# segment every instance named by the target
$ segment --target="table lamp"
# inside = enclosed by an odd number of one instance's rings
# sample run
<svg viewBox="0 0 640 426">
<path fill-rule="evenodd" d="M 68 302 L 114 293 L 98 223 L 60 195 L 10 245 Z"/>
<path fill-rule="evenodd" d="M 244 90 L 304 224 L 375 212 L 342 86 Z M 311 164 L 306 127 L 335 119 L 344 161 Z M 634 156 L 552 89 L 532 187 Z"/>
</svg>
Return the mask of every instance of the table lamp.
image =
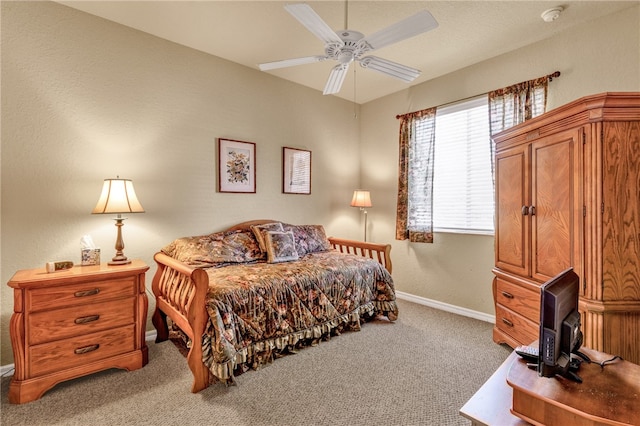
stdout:
<svg viewBox="0 0 640 426">
<path fill-rule="evenodd" d="M 92 214 L 117 214 L 115 226 L 117 227 L 117 237 L 115 246 L 116 254 L 108 264 L 111 265 L 120 265 L 132 263 L 123 253 L 124 245 L 121 229 L 125 220 L 122 216 L 123 213 L 144 213 L 144 209 L 138 200 L 131 180 L 117 178 L 115 179 L 105 179 L 102 192 L 95 208 L 93 209 Z"/>
<path fill-rule="evenodd" d="M 367 212 L 366 207 L 372 207 L 370 192 L 366 190 L 355 190 L 353 196 L 351 203 L 351 207 L 359 207 L 361 211 L 363 211 L 365 216 L 364 235 L 364 240 L 366 243 L 367 237 Z"/>
</svg>

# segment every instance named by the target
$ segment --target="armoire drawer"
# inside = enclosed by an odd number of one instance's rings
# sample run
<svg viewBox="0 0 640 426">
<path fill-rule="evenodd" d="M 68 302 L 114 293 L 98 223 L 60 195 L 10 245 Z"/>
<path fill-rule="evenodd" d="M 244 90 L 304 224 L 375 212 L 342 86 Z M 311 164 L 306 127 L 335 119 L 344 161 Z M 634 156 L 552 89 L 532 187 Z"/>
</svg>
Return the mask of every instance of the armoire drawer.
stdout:
<svg viewBox="0 0 640 426">
<path fill-rule="evenodd" d="M 497 277 L 496 280 L 496 303 L 501 305 L 537 323 L 539 322 L 540 314 L 540 294 L 532 291 L 521 286 Z"/>
<path fill-rule="evenodd" d="M 28 345 L 35 345 L 80 335 L 92 333 L 97 331 L 135 323 L 135 297 L 121 299 L 117 299 L 103 303 L 96 303 L 48 311 L 42 311 L 34 313 L 27 318 L 28 326 Z"/>
<path fill-rule="evenodd" d="M 539 338 L 539 328 L 538 323 L 535 323 L 503 306 L 496 304 L 496 327 L 501 331 L 509 335 L 522 344 L 527 345 Z"/>
</svg>

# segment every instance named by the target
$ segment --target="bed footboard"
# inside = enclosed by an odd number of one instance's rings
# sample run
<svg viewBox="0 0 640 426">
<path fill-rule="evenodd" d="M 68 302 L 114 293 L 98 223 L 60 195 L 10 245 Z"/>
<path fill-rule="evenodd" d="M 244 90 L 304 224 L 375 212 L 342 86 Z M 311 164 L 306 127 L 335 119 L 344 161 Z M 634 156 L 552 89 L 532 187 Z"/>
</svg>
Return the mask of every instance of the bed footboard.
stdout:
<svg viewBox="0 0 640 426">
<path fill-rule="evenodd" d="M 354 240 L 342 239 L 333 237 L 329 237 L 328 239 L 332 247 L 342 253 L 348 253 L 370 258 L 375 260 L 382 264 L 388 271 L 390 274 L 392 271 L 392 264 L 390 256 L 391 245 L 358 241 Z"/>
<path fill-rule="evenodd" d="M 190 267 L 162 253 L 156 253 L 154 257 L 158 267 L 152 283 L 152 288 L 156 301 L 156 306 L 152 318 L 152 322 L 157 331 L 156 343 L 167 340 L 169 336 L 166 319 L 167 315 L 191 340 L 192 344 L 187 359 L 189 367 L 193 374 L 194 380 L 191 391 L 195 393 L 206 388 L 210 382 L 210 372 L 203 362 L 202 345 L 201 339 L 204 332 L 208 316 L 206 309 L 206 297 L 208 289 L 208 276 L 204 270 Z"/>
</svg>

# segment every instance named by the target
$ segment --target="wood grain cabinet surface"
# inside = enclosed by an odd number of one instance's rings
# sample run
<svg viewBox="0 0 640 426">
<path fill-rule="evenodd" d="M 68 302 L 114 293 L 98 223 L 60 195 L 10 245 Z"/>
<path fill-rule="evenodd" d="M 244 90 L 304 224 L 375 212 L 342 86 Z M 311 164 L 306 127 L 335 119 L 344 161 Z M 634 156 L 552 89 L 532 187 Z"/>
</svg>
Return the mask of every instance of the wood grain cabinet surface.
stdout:
<svg viewBox="0 0 640 426">
<path fill-rule="evenodd" d="M 10 384 L 9 399 L 10 403 L 25 403 L 40 398 L 45 392 L 58 383 L 109 368 L 139 369 L 148 363 L 148 353 L 145 341 L 146 321 L 148 303 L 145 284 L 145 272 L 150 268 L 141 261 L 135 260 L 127 265 L 110 266 L 106 265 L 76 266 L 68 270 L 47 273 L 44 268 L 18 271 L 7 284 L 14 289 L 14 312 L 11 319 L 10 330 L 15 366 L 15 371 Z"/>
<path fill-rule="evenodd" d="M 572 267 L 580 277 L 580 307 L 585 346 L 596 350 L 618 355 L 631 362 L 640 363 L 640 203 L 640 93 L 604 93 L 582 98 L 494 135 L 495 148 L 496 198 L 495 262 L 493 287 L 496 310 L 495 341 L 513 346 L 529 344 L 538 333 L 540 285 L 567 267 Z"/>
</svg>

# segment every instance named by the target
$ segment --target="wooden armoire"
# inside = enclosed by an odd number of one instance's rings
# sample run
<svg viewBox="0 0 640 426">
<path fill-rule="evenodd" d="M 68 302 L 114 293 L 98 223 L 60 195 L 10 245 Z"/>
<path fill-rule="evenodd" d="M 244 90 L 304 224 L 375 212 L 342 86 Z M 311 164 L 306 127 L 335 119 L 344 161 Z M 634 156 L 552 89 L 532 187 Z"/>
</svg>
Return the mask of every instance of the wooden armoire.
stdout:
<svg viewBox="0 0 640 426">
<path fill-rule="evenodd" d="M 493 290 L 496 314 L 493 341 L 513 346 L 528 345 L 539 337 L 540 285 L 570 266 L 581 277 L 580 306 L 584 346 L 621 357 L 640 365 L 640 93 L 605 93 L 584 97 L 494 135 L 496 200 L 495 259 Z"/>
</svg>

